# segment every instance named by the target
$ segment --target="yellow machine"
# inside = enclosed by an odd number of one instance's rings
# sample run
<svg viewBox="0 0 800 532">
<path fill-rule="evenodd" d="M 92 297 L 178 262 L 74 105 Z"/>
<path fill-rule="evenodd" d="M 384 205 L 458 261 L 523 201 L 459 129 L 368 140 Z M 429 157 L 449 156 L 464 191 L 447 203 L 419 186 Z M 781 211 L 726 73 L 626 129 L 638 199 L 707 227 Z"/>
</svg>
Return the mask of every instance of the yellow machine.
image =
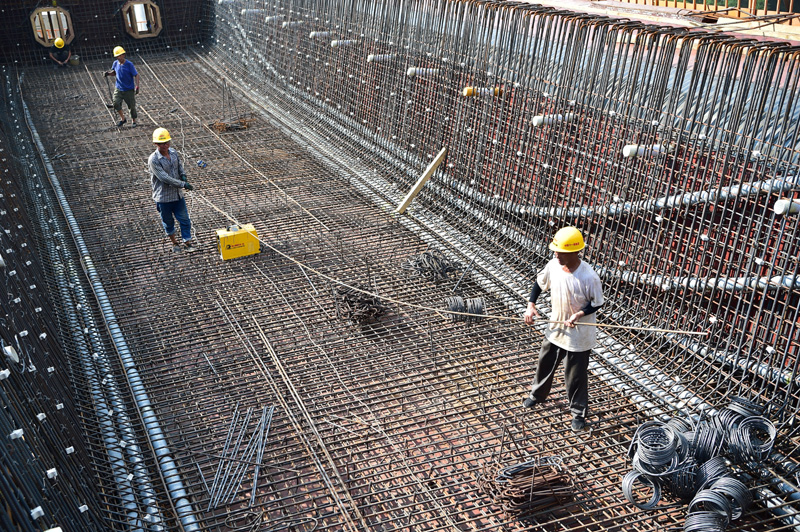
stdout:
<svg viewBox="0 0 800 532">
<path fill-rule="evenodd" d="M 218 240 L 218 248 L 221 258 L 225 260 L 256 254 L 260 252 L 260 244 L 256 230 L 252 224 L 245 224 L 240 227 L 235 225 L 231 226 L 226 229 L 218 229 L 216 232 Z"/>
</svg>

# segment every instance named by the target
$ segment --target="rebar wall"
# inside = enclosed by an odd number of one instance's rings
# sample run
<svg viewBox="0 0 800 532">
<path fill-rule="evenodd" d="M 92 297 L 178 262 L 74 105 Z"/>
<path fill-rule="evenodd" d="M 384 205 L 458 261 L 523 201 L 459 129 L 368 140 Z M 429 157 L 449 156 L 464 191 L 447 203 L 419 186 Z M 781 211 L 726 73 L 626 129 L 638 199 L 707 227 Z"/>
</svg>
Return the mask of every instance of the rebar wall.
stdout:
<svg viewBox="0 0 800 532">
<path fill-rule="evenodd" d="M 585 231 L 589 244 L 585 258 L 601 272 L 606 289 L 613 294 L 602 318 L 626 325 L 711 331 L 707 341 L 699 342 L 673 335 L 647 338 L 651 361 L 674 377 L 695 380 L 698 392 L 712 402 L 735 392 L 773 402 L 783 421 L 797 414 L 798 313 L 797 215 L 778 215 L 773 207 L 779 199 L 797 196 L 798 50 L 785 43 L 755 41 L 566 12 L 531 5 L 495 2 L 237 2 L 220 3 L 214 60 L 243 82 L 275 86 L 262 97 L 282 100 L 332 142 L 338 141 L 379 175 L 368 182 L 393 203 L 407 191 L 440 148 L 448 148 L 447 163 L 420 195 L 411 215 L 435 233 L 465 235 L 469 241 L 460 251 L 479 256 L 476 262 L 519 295 L 527 293 L 533 272 L 550 257 L 543 245 L 557 228 L 571 223 Z"/>
<path fill-rule="evenodd" d="M 202 5 L 215 8 L 215 40 L 190 49 L 128 54 L 140 72 L 139 128 L 117 128 L 102 73 L 111 62 L 90 60 L 76 68 L 19 67 L 6 75 L 19 83 L 47 159 L 72 210 L 119 326 L 130 350 L 122 365 L 142 376 L 121 398 L 147 391 L 149 402 L 135 401 L 146 425 L 130 424 L 143 450 L 153 443 L 153 418 L 161 429 L 155 458 L 142 454 L 156 500 L 135 500 L 139 517 L 151 501 L 163 520 L 147 522 L 126 512 L 125 485 L 115 486 L 115 460 L 102 464 L 103 438 L 87 438 L 113 529 L 180 530 L 173 484 L 179 475 L 197 530 L 659 530 L 683 525 L 687 505 L 671 499 L 646 512 L 627 502 L 619 489 L 633 432 L 645 419 L 717 409 L 736 395 L 764 405 L 779 431 L 771 460 L 739 467 L 759 503 L 737 524 L 748 530 L 797 529 L 797 443 L 797 217 L 790 206 L 797 189 L 797 51 L 785 44 L 750 41 L 500 2 L 285 2 L 220 0 Z M 533 411 L 520 408 L 533 374 L 541 328 L 524 326 L 519 315 L 536 272 L 550 257 L 545 245 L 560 225 L 580 226 L 589 241 L 584 258 L 602 274 L 607 300 L 599 321 L 633 329 L 603 329 L 591 363 L 591 432 L 573 435 L 561 376 L 548 403 Z M 154 127 L 168 127 L 196 190 L 186 196 L 201 251 L 174 254 L 159 224 L 143 167 Z M 495 502 L 482 488 L 485 472 L 533 459 L 562 464 L 574 479 L 573 494 L 521 512 Z M 264 252 L 232 261 L 220 261 L 213 231 L 236 222 L 255 224 Z M 435 279 L 415 275 L 403 266 L 430 247 L 460 264 L 458 274 Z M 367 323 L 348 318 L 341 296 L 356 287 L 382 298 L 380 313 Z M 483 298 L 489 319 L 458 322 L 438 311 L 453 294 Z M 392 212 L 442 147 L 447 158 L 403 216 Z M 74 362 L 73 385 L 89 396 L 96 378 Z M 81 428 L 101 435 L 105 424 L 88 403 Z M 711 332 L 707 337 L 643 330 L 651 328 Z M 35 240 L 42 249 L 56 236 L 42 227 Z M 55 321 L 63 344 L 71 350 L 67 324 Z M 178 474 L 157 475 L 168 454 Z M 40 261 L 45 272 L 59 262 Z"/>
</svg>

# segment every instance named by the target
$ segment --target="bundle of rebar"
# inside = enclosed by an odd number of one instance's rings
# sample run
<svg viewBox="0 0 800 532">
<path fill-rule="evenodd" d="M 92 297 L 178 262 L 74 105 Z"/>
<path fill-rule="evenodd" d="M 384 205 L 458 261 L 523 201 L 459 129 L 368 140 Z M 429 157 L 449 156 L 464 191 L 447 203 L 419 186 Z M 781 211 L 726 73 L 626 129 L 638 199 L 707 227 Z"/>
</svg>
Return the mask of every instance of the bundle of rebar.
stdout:
<svg viewBox="0 0 800 532">
<path fill-rule="evenodd" d="M 575 483 L 571 474 L 558 456 L 542 456 L 529 461 L 509 466 L 503 466 L 494 462 L 485 463 L 477 480 L 478 485 L 491 499 L 497 505 L 507 512 L 513 514 L 521 514 L 539 512 L 558 506 L 564 506 L 575 499 Z"/>
</svg>

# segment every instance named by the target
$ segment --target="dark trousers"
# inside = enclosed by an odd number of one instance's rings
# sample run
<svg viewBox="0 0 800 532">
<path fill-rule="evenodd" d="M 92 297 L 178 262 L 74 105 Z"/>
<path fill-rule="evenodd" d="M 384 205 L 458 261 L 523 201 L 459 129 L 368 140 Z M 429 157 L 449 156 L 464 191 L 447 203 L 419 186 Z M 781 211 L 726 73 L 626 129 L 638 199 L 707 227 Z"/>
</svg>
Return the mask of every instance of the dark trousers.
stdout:
<svg viewBox="0 0 800 532">
<path fill-rule="evenodd" d="M 121 91 L 119 89 L 115 88 L 112 101 L 113 107 L 116 111 L 120 111 L 122 108 L 122 102 L 125 102 L 130 110 L 131 118 L 136 120 L 138 116 L 135 101 L 135 90 Z"/>
<path fill-rule="evenodd" d="M 585 418 L 588 412 L 588 364 L 591 351 L 572 352 L 556 346 L 545 340 L 541 346 L 536 373 L 529 397 L 541 402 L 545 400 L 550 393 L 555 372 L 562 360 L 564 361 L 566 387 L 571 413 L 578 418 Z"/>
</svg>

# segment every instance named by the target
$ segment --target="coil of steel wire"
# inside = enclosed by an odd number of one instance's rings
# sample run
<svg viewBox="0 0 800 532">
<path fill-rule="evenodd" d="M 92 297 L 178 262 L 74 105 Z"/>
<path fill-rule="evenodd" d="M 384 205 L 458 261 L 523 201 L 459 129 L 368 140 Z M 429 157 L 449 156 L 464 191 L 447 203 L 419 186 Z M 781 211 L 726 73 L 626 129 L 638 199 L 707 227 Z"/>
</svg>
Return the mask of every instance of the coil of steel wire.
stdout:
<svg viewBox="0 0 800 532">
<path fill-rule="evenodd" d="M 639 508 L 645 510 L 649 510 L 656 507 L 661 498 L 661 484 L 656 480 L 652 479 L 638 471 L 634 470 L 624 476 L 622 482 L 622 491 L 627 500 Z M 648 489 L 652 489 L 652 495 L 649 501 L 645 503 L 637 501 L 634 492 L 634 486 L 637 481 Z"/>
<path fill-rule="evenodd" d="M 721 453 L 725 441 L 723 436 L 712 423 L 702 420 L 695 429 L 694 435 L 691 445 L 695 456 L 699 462 L 705 462 Z"/>
<path fill-rule="evenodd" d="M 732 433 L 730 437 L 729 446 L 730 453 L 740 461 L 745 462 L 751 461 L 760 462 L 770 454 L 776 438 L 777 432 L 773 424 L 768 420 L 760 416 L 752 416 L 743 419 Z"/>
<path fill-rule="evenodd" d="M 451 313 L 450 316 L 453 323 L 461 322 L 470 323 L 476 323 L 482 321 L 482 317 L 485 313 L 485 306 L 483 298 L 471 298 L 465 299 L 460 296 L 452 296 L 445 299 L 445 303 L 446 309 Z"/>
<path fill-rule="evenodd" d="M 700 511 L 687 515 L 684 526 L 684 532 L 723 532 L 727 527 L 724 517 L 715 512 L 705 511 Z"/>
<path fill-rule="evenodd" d="M 718 479 L 712 484 L 711 489 L 727 497 L 731 505 L 732 512 L 731 517 L 732 520 L 739 519 L 749 508 L 753 502 L 752 496 L 749 490 L 740 480 L 729 476 L 725 476 Z"/>
<path fill-rule="evenodd" d="M 710 485 L 718 479 L 728 475 L 730 472 L 723 456 L 717 456 L 708 460 L 700 465 L 697 472 L 697 487 L 701 490 Z"/>
<path fill-rule="evenodd" d="M 697 491 L 697 482 L 696 478 L 698 467 L 694 458 L 689 456 L 679 465 L 668 479 L 669 483 L 668 488 L 675 496 L 687 501 L 691 499 Z"/>
<path fill-rule="evenodd" d="M 739 413 L 744 417 L 759 416 L 763 416 L 765 412 L 765 408 L 762 406 L 741 397 L 733 397 L 727 408 Z"/>
<path fill-rule="evenodd" d="M 642 425 L 636 433 L 631 446 L 633 450 L 632 463 L 635 470 L 652 477 L 659 477 L 669 475 L 679 465 L 679 457 L 676 451 L 680 440 L 672 428 L 659 422 L 650 422 Z"/>
<path fill-rule="evenodd" d="M 724 527 L 726 529 L 732 518 L 732 509 L 729 499 L 723 493 L 710 489 L 703 489 L 697 493 L 689 504 L 688 511 L 688 516 L 695 512 L 706 511 L 710 511 L 719 514 L 724 520 Z"/>
</svg>

